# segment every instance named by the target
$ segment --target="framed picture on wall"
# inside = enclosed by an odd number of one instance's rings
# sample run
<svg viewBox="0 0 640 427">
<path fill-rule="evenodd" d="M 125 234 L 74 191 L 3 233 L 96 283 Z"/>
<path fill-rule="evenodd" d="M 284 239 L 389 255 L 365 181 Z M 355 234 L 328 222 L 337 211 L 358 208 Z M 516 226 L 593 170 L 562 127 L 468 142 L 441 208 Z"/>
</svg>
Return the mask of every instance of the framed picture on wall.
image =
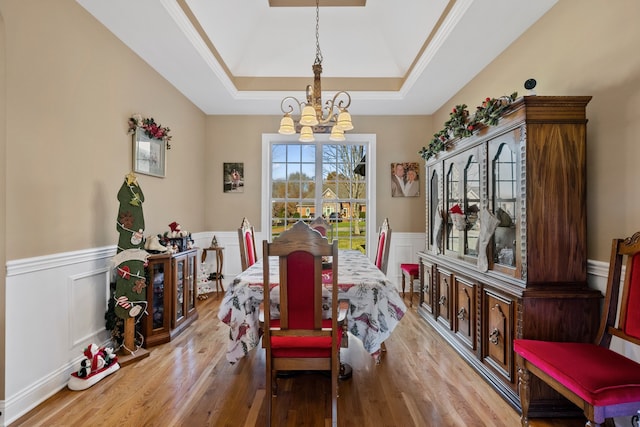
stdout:
<svg viewBox="0 0 640 427">
<path fill-rule="evenodd" d="M 165 141 L 158 139 L 148 137 L 141 128 L 137 128 L 133 136 L 133 168 L 134 172 L 159 177 L 165 177 L 166 173 L 166 160 Z"/>
<path fill-rule="evenodd" d="M 240 193 L 244 192 L 244 163 L 223 163 L 223 193 Z"/>
<path fill-rule="evenodd" d="M 392 197 L 415 197 L 419 196 L 419 188 L 420 184 L 419 175 L 419 162 L 399 162 L 397 163 L 391 163 L 391 193 Z"/>
</svg>

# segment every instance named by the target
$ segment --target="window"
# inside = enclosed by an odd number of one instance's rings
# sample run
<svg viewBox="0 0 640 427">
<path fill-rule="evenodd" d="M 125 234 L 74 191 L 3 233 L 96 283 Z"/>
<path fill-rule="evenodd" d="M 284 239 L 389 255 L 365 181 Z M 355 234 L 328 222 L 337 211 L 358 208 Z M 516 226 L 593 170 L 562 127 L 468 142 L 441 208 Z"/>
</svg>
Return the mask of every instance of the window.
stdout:
<svg viewBox="0 0 640 427">
<path fill-rule="evenodd" d="M 375 139 L 374 135 L 350 135 L 346 141 L 338 143 L 329 141 L 328 135 L 316 135 L 316 141 L 311 143 L 300 143 L 296 138 L 277 134 L 263 135 L 263 174 L 262 227 L 265 238 L 271 239 L 300 220 L 311 221 L 318 216 L 323 216 L 331 225 L 328 235 L 329 240 L 337 239 L 340 249 L 364 249 L 375 246 L 376 229 L 375 214 L 367 207 L 375 205 L 372 196 L 375 185 L 374 159 Z"/>
</svg>

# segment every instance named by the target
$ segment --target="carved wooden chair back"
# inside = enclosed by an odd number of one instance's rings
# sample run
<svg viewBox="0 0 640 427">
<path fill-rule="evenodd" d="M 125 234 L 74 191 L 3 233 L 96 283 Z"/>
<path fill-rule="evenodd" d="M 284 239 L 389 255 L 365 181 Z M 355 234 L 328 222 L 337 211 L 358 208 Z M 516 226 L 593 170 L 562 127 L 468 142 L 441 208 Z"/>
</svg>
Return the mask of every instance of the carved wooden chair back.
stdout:
<svg viewBox="0 0 640 427">
<path fill-rule="evenodd" d="M 254 228 L 250 223 L 246 217 L 244 217 L 241 224 L 240 228 L 238 228 L 238 235 L 241 259 L 241 265 L 242 271 L 246 270 L 250 266 L 254 264 L 258 260 L 256 244 L 255 243 Z"/>
<path fill-rule="evenodd" d="M 319 216 L 313 220 L 310 224 L 311 228 L 318 231 L 322 236 L 326 237 L 330 237 L 331 225 L 321 216 Z"/>
<path fill-rule="evenodd" d="M 264 325 L 263 341 L 266 352 L 266 390 L 273 394 L 267 398 L 267 420 L 271 424 L 272 400 L 277 394 L 276 373 L 280 371 L 318 370 L 331 372 L 331 383 L 332 401 L 331 405 L 332 425 L 337 426 L 337 395 L 339 364 L 339 350 L 342 333 L 338 325 L 338 303 L 338 291 L 337 280 L 338 248 L 336 239 L 331 245 L 326 239 L 300 220 L 291 228 L 282 233 L 270 243 L 265 240 L 263 244 Z M 279 282 L 276 287 L 269 283 L 269 256 L 277 256 L 279 260 Z M 331 280 L 323 286 L 323 260 L 332 257 Z M 325 319 L 323 315 L 323 296 L 331 298 L 331 307 L 330 318 Z M 279 306 L 279 315 L 271 312 L 274 306 Z"/>
<path fill-rule="evenodd" d="M 377 248 L 375 260 L 375 264 L 385 275 L 387 272 L 387 266 L 388 262 L 389 252 L 391 233 L 391 228 L 389 227 L 389 223 L 388 218 L 385 218 L 379 230 Z"/>
</svg>

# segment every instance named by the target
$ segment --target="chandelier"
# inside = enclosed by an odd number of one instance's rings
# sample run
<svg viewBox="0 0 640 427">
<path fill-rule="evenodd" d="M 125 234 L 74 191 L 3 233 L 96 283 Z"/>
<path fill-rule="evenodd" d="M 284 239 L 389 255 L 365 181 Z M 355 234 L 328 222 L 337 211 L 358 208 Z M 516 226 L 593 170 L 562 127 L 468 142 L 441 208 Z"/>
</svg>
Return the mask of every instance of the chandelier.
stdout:
<svg viewBox="0 0 640 427">
<path fill-rule="evenodd" d="M 340 91 L 335 94 L 332 99 L 327 101 L 323 109 L 321 89 L 322 57 L 319 41 L 319 0 L 316 0 L 316 54 L 313 66 L 314 80 L 313 85 L 308 85 L 306 89 L 306 101 L 303 102 L 292 96 L 285 97 L 281 102 L 281 109 L 284 114 L 278 132 L 284 135 L 292 135 L 300 132 L 299 142 L 311 142 L 315 140 L 313 132 L 326 133 L 331 129 L 329 140 L 336 141 L 345 141 L 344 132 L 353 129 L 350 112 L 346 109 L 350 106 L 351 96 L 345 91 Z M 294 120 L 291 114 L 296 110 L 300 113 L 299 119 Z"/>
</svg>

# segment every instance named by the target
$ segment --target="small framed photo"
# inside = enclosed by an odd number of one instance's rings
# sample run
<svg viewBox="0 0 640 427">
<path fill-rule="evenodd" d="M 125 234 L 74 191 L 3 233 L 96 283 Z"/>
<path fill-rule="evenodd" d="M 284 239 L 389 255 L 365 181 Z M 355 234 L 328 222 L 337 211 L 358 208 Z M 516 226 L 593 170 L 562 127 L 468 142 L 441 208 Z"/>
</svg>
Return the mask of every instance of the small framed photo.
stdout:
<svg viewBox="0 0 640 427">
<path fill-rule="evenodd" d="M 133 136 L 133 168 L 134 172 L 162 178 L 166 176 L 166 144 L 164 140 L 152 138 L 148 137 L 141 128 L 137 128 Z"/>
<path fill-rule="evenodd" d="M 399 162 L 397 163 L 391 163 L 391 193 L 392 197 L 415 197 L 419 196 L 420 179 L 419 178 L 419 162 Z"/>
<path fill-rule="evenodd" d="M 240 193 L 244 192 L 244 163 L 224 163 L 223 168 L 223 193 Z"/>
</svg>

